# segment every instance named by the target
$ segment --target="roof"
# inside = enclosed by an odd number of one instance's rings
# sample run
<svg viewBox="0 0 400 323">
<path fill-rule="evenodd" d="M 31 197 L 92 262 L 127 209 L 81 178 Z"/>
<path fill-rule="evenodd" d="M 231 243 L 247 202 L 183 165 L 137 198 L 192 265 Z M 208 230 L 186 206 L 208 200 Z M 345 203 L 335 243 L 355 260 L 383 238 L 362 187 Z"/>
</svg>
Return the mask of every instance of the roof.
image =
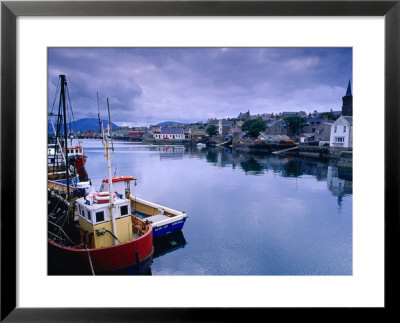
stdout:
<svg viewBox="0 0 400 323">
<path fill-rule="evenodd" d="M 232 121 L 228 121 L 222 120 L 220 121 L 222 126 L 232 126 L 233 124 L 233 122 Z"/>
<path fill-rule="evenodd" d="M 346 122 L 352 126 L 353 124 L 353 120 L 352 122 L 353 117 L 351 116 L 342 116 L 340 117 L 332 124 L 335 125 L 339 124 L 344 121 L 345 122 Z"/>
<path fill-rule="evenodd" d="M 351 85 L 350 81 L 349 81 L 347 89 L 345 96 L 352 96 L 351 89 Z"/>
<path fill-rule="evenodd" d="M 351 116 L 342 116 L 342 118 L 343 118 L 351 124 L 349 125 L 353 125 L 353 117 Z"/>
<path fill-rule="evenodd" d="M 161 127 L 161 134 L 184 134 L 183 128 L 164 127 Z"/>
<path fill-rule="evenodd" d="M 295 112 L 282 112 L 281 116 L 283 117 L 296 116 L 306 116 L 307 114 L 303 111 L 299 111 Z"/>
</svg>

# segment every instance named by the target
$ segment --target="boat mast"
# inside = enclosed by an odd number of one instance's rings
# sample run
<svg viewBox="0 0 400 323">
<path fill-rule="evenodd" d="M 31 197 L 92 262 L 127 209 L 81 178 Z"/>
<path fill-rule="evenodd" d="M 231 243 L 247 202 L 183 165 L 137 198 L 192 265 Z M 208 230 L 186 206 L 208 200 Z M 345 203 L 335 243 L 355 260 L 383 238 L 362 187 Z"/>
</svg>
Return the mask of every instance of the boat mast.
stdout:
<svg viewBox="0 0 400 323">
<path fill-rule="evenodd" d="M 114 204 L 113 193 L 112 179 L 111 170 L 110 148 L 109 142 L 110 138 L 112 142 L 110 127 L 111 122 L 110 121 L 107 127 L 107 132 L 104 131 L 103 123 L 100 119 L 100 113 L 99 116 L 99 120 L 100 126 L 102 133 L 103 142 L 105 151 L 105 155 L 107 162 L 108 179 L 109 189 L 109 195 L 110 203 L 109 212 L 111 216 L 113 229 L 114 239 L 114 245 L 118 245 L 118 240 L 115 216 L 116 209 Z M 109 106 L 109 102 L 107 97 L 108 111 L 110 117 Z"/>
<path fill-rule="evenodd" d="M 65 93 L 65 85 L 67 84 L 65 75 L 60 75 L 61 80 L 60 101 L 63 107 L 63 118 L 64 128 L 65 158 L 66 175 L 66 179 L 67 183 L 66 182 L 67 188 L 67 199 L 69 202 L 70 198 L 70 189 L 69 184 L 70 186 L 69 179 L 69 169 L 68 150 L 67 146 L 68 141 L 67 126 L 66 114 Z"/>
</svg>

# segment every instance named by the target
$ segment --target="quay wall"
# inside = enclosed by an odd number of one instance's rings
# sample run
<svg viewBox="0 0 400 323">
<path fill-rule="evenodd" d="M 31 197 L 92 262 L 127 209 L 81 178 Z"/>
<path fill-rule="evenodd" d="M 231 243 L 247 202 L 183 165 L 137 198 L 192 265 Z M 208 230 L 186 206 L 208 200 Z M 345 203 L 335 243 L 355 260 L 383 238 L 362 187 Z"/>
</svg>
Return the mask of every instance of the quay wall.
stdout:
<svg viewBox="0 0 400 323">
<path fill-rule="evenodd" d="M 272 152 L 281 150 L 294 147 L 297 145 L 293 144 L 271 144 L 263 143 L 261 144 L 236 144 L 232 146 L 232 148 L 239 152 L 263 152 L 272 153 Z"/>
<path fill-rule="evenodd" d="M 352 148 L 331 147 L 307 146 L 301 146 L 294 144 L 236 144 L 231 147 L 240 152 L 260 152 L 269 153 L 282 151 L 279 154 L 289 156 L 296 156 L 316 158 L 323 159 L 333 159 L 337 160 L 342 159 L 342 152 L 352 152 Z M 297 145 L 298 149 L 294 149 L 286 151 L 283 151 L 284 150 L 288 148 L 296 147 Z"/>
<path fill-rule="evenodd" d="M 143 139 L 142 142 L 143 144 L 156 145 L 181 145 L 188 146 L 193 145 L 193 140 L 183 139 L 184 140 L 170 139 L 166 140 L 160 139 L 161 140 L 155 139 Z"/>
</svg>

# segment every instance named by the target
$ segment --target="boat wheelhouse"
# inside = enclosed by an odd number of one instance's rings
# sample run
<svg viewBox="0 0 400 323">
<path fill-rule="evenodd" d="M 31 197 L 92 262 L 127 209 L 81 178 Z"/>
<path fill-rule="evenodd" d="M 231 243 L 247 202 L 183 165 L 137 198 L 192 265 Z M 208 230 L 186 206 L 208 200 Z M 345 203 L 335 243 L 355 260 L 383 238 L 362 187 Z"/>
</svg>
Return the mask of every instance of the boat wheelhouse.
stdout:
<svg viewBox="0 0 400 323">
<path fill-rule="evenodd" d="M 118 197 L 113 194 L 113 206 L 110 205 L 108 192 L 102 192 L 103 194 L 99 193 L 91 194 L 81 198 L 76 201 L 78 219 L 82 242 L 90 248 L 99 248 L 113 246 L 117 239 L 117 244 L 131 241 L 136 234 L 138 238 L 143 233 L 134 227 L 134 223 L 131 216 L 129 200 Z M 115 228 L 113 224 L 113 218 L 115 222 Z"/>
</svg>

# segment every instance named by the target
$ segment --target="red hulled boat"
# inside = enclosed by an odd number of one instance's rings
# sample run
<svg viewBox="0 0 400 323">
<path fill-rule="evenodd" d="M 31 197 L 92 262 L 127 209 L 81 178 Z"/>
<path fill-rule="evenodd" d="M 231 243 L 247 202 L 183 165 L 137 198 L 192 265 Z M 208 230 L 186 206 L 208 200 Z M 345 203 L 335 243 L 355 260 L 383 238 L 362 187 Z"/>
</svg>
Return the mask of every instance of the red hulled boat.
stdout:
<svg viewBox="0 0 400 323">
<path fill-rule="evenodd" d="M 99 117 L 105 154 L 107 161 L 108 176 L 110 184 L 108 192 L 93 192 L 90 181 L 78 183 L 75 187 L 71 187 L 68 180 L 65 184 L 49 181 L 48 248 L 48 265 L 49 274 L 90 274 L 94 275 L 126 273 L 137 274 L 147 274 L 154 253 L 152 227 L 148 222 L 132 216 L 131 206 L 129 198 L 129 190 L 125 195 L 114 193 L 112 185 L 111 174 L 110 147 L 109 143 L 112 139 L 110 120 L 106 132 Z M 61 74 L 61 95 L 63 95 L 66 83 L 65 76 Z M 68 151 L 65 151 L 66 168 L 68 171 Z M 61 103 L 66 102 L 62 98 Z"/>
</svg>

